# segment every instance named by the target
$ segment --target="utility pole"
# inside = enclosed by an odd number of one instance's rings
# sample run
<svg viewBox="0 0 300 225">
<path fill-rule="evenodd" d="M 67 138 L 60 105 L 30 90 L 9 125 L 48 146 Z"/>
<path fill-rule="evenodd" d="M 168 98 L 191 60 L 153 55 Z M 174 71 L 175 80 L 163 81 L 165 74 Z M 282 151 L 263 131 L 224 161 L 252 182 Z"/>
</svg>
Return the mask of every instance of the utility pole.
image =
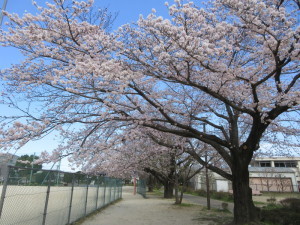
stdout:
<svg viewBox="0 0 300 225">
<path fill-rule="evenodd" d="M 57 166 L 57 180 L 56 178 L 57 187 L 59 185 L 60 173 L 61 161 L 61 157 L 60 159 Z"/>
<path fill-rule="evenodd" d="M 208 165 L 208 156 L 207 152 L 206 143 L 204 143 L 205 157 L 205 167 L 206 183 L 206 190 L 207 204 L 207 208 L 209 211 L 211 207 L 210 206 L 210 186 L 209 182 Z M 206 123 L 203 123 L 203 132 L 206 133 Z"/>
<path fill-rule="evenodd" d="M 133 181 L 134 187 L 134 193 L 132 194 L 136 195 L 137 191 L 137 184 L 136 171 L 134 171 L 134 177 Z"/>
<path fill-rule="evenodd" d="M 31 167 L 30 180 L 30 185 L 32 181 L 33 171 L 34 163 L 35 155 L 35 151 L 32 158 Z"/>
<path fill-rule="evenodd" d="M 4 0 L 0 13 L 0 28 L 2 26 L 3 16 L 3 11 L 5 11 L 7 5 L 7 1 L 9 0 Z"/>
</svg>

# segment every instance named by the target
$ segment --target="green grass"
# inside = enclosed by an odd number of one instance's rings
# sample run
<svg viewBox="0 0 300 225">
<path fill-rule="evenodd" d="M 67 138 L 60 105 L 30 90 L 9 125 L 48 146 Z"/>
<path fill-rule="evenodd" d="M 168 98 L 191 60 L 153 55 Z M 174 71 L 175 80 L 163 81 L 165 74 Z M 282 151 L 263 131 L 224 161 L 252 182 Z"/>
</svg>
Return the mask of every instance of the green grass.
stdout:
<svg viewBox="0 0 300 225">
<path fill-rule="evenodd" d="M 226 192 L 221 192 L 211 191 L 210 194 L 211 199 L 214 199 L 226 202 L 233 202 L 233 196 L 230 194 Z M 199 196 L 206 197 L 206 191 L 202 190 L 196 190 L 196 191 L 191 189 L 187 189 L 184 193 L 196 196 Z"/>
<path fill-rule="evenodd" d="M 266 205 L 266 203 L 264 202 L 254 201 L 252 202 L 256 205 Z"/>
<path fill-rule="evenodd" d="M 153 192 L 147 192 L 147 194 L 159 196 L 163 196 L 163 191 L 160 189 L 153 189 Z"/>
<path fill-rule="evenodd" d="M 268 204 L 262 208 L 265 210 L 269 210 L 280 209 L 284 207 L 280 204 L 276 204 L 275 203 L 271 204 Z"/>
<path fill-rule="evenodd" d="M 194 204 L 186 203 L 183 203 L 179 204 L 175 204 L 176 206 L 185 207 L 192 207 L 196 205 Z"/>
<path fill-rule="evenodd" d="M 204 213 L 199 213 L 198 217 L 194 218 L 193 220 L 198 222 L 200 224 L 206 224 L 208 223 L 210 225 L 226 225 L 231 224 L 231 223 L 233 219 L 233 214 L 218 210 L 208 210 L 205 208 L 204 208 L 200 211 Z"/>
</svg>

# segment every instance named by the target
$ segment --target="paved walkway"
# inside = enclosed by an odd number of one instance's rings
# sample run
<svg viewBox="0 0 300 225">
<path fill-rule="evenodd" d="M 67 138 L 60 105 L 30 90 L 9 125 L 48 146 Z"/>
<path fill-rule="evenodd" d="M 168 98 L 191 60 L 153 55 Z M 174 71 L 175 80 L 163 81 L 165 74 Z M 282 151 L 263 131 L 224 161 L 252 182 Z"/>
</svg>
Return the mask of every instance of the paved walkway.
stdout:
<svg viewBox="0 0 300 225">
<path fill-rule="evenodd" d="M 122 200 L 109 206 L 95 215 L 89 217 L 79 225 L 154 225 L 206 225 L 211 224 L 217 219 L 221 221 L 224 221 L 224 216 L 231 217 L 231 215 L 219 213 L 219 212 L 208 211 L 202 206 L 198 205 L 184 206 L 174 205 L 174 199 L 164 199 L 150 193 L 146 200 L 138 194 L 133 196 L 133 187 L 124 186 L 123 189 Z M 202 204 L 204 202 L 206 206 L 206 199 L 197 196 L 185 195 L 184 203 Z M 220 208 L 221 202 L 216 203 L 215 201 L 212 201 L 212 207 Z"/>
</svg>

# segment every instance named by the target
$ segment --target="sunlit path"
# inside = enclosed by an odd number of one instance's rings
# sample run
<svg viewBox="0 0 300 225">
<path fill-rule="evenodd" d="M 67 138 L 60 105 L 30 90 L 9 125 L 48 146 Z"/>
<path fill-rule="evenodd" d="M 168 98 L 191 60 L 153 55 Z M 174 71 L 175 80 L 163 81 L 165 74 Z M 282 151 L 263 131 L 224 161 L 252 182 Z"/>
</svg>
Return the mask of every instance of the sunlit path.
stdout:
<svg viewBox="0 0 300 225">
<path fill-rule="evenodd" d="M 110 206 L 102 211 L 96 215 L 89 218 L 81 224 L 84 225 L 152 225 L 157 225 L 161 224 L 166 225 L 182 225 L 184 224 L 191 225 L 201 224 L 204 225 L 209 223 L 199 219 L 199 213 L 201 210 L 201 206 L 181 207 L 173 205 L 174 200 L 168 200 L 159 198 L 152 196 L 146 199 L 139 195 L 133 195 L 133 187 L 124 187 L 123 192 L 123 200 L 115 204 Z"/>
</svg>

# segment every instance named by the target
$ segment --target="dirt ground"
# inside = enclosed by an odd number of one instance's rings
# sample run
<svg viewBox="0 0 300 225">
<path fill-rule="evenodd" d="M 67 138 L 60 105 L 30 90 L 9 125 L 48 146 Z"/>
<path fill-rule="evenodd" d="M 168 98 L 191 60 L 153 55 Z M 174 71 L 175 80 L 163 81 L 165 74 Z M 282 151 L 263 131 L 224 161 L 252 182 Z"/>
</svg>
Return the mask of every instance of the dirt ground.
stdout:
<svg viewBox="0 0 300 225">
<path fill-rule="evenodd" d="M 207 211 L 204 207 L 197 205 L 193 205 L 185 203 L 181 206 L 174 205 L 174 200 L 163 199 L 154 195 L 147 195 L 147 199 L 145 199 L 139 195 L 133 195 L 133 187 L 123 187 L 123 200 L 112 205 L 99 212 L 99 213 L 89 217 L 82 222 L 77 224 L 84 225 L 157 225 L 209 225 L 224 224 L 232 220 L 232 214 L 218 211 L 216 210 Z"/>
</svg>

